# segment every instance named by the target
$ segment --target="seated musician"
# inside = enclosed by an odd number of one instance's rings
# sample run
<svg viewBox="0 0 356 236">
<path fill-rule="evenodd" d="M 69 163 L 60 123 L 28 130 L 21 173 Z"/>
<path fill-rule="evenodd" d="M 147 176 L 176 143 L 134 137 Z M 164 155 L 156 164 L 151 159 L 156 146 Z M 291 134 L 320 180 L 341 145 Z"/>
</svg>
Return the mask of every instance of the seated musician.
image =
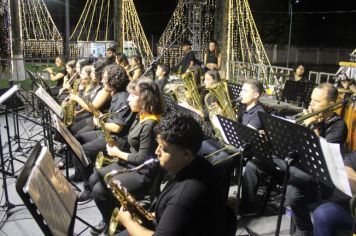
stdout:
<svg viewBox="0 0 356 236">
<path fill-rule="evenodd" d="M 105 90 L 111 93 L 111 105 L 108 113 L 113 113 L 104 124 L 105 128 L 110 132 L 123 149 L 126 145 L 126 137 L 130 127 L 135 117 L 135 115 L 128 106 L 127 99 L 129 95 L 126 91 L 126 87 L 129 81 L 127 75 L 121 67 L 115 64 L 106 67 L 103 76 L 104 86 Z M 76 173 L 69 178 L 72 180 L 77 180 L 84 179 L 84 190 L 77 201 L 83 202 L 91 199 L 92 196 L 88 181 L 90 176 L 93 172 L 93 164 L 95 163 L 97 154 L 101 151 L 105 151 L 106 142 L 105 138 L 101 130 L 93 130 L 95 131 L 90 131 L 79 133 L 75 136 L 82 145 L 83 150 L 87 158 L 92 162 L 87 168 L 82 167 L 81 163 L 74 158 L 73 162 L 76 168 Z M 98 119 L 94 117 L 94 124 L 99 127 L 100 126 Z"/>
<path fill-rule="evenodd" d="M 157 146 L 153 129 L 160 119 L 163 110 L 160 93 L 158 87 L 153 80 L 146 78 L 139 80 L 133 81 L 129 84 L 128 89 L 129 94 L 128 101 L 131 110 L 138 113 L 137 117 L 129 131 L 128 138 L 129 150 L 124 150 L 120 147 L 115 146 L 111 147 L 107 146 L 108 155 L 121 159 L 120 163 L 115 162 L 96 171 L 90 178 L 90 186 L 93 191 L 94 200 L 102 215 L 104 221 L 100 225 L 101 230 L 105 230 L 105 226 L 109 223 L 112 211 L 118 205 L 110 189 L 108 189 L 103 179 L 104 175 L 112 170 L 121 169 L 124 167 L 130 168 L 139 165 L 154 156 L 154 152 Z M 155 168 L 148 171 L 144 170 L 120 175 L 113 178 L 118 178 L 121 182 L 135 198 L 142 198 L 147 192 L 158 170 Z"/>
<path fill-rule="evenodd" d="M 196 59 L 194 51 L 192 51 L 191 45 L 192 45 L 190 41 L 188 40 L 186 40 L 181 43 L 181 44 L 183 55 L 182 59 L 179 63 L 179 64 L 175 66 L 175 69 L 176 73 L 181 75 L 185 73 L 186 73 L 189 68 L 194 66 L 196 62 Z"/>
<path fill-rule="evenodd" d="M 340 88 L 347 90 L 345 91 L 351 93 L 356 93 L 356 85 L 355 80 L 354 80 L 346 75 L 346 73 L 342 73 L 336 76 L 337 77 L 336 82 L 337 82 L 335 86 L 338 86 L 336 87 Z"/>
<path fill-rule="evenodd" d="M 94 63 L 94 70 L 92 70 L 91 77 L 92 81 L 96 84 L 92 91 L 87 98 L 88 101 L 91 102 L 96 109 L 102 112 L 109 108 L 110 104 L 111 96 L 110 92 L 105 89 L 102 82 L 103 78 L 102 74 L 106 69 L 105 64 L 101 62 L 96 62 L 98 63 Z M 92 131 L 95 128 L 92 116 L 85 118 L 76 120 L 75 124 L 70 127 L 70 131 L 71 131 L 73 135 L 88 131 Z M 76 96 L 73 96 L 72 99 L 78 102 L 81 107 L 88 112 L 93 112 L 89 108 L 84 101 Z"/>
<path fill-rule="evenodd" d="M 52 91 L 53 96 L 57 96 L 61 87 L 62 87 L 64 79 L 67 73 L 65 65 L 65 60 L 60 56 L 56 56 L 55 61 L 55 69 L 53 69 L 50 67 L 47 68 L 43 71 L 47 71 L 49 74 L 51 82 L 52 81 L 56 81 L 56 85 L 55 88 L 51 89 Z"/>
<path fill-rule="evenodd" d="M 130 65 L 128 60 L 125 54 L 123 53 L 120 53 L 116 54 L 116 60 L 115 62 L 127 71 L 130 69 Z"/>
<path fill-rule="evenodd" d="M 169 236 L 182 235 L 228 235 L 226 231 L 228 227 L 224 203 L 222 196 L 220 187 L 217 180 L 217 174 L 212 165 L 203 158 L 196 154 L 200 146 L 203 139 L 203 133 L 199 124 L 191 116 L 179 114 L 171 114 L 161 120 L 156 129 L 158 146 L 155 153 L 160 161 L 160 166 L 173 175 L 158 197 L 155 206 L 155 217 L 157 224 L 154 230 L 146 228 L 133 220 L 131 213 L 122 208 L 120 209 L 118 220 L 125 227 L 127 231 L 123 231 L 119 235 L 143 236 L 148 235 L 165 235 Z"/>
<path fill-rule="evenodd" d="M 309 213 L 308 205 L 317 201 L 318 194 L 316 184 L 314 179 L 304 172 L 292 166 L 289 172 L 290 176 L 286 196 L 286 200 L 291 207 L 298 230 L 304 235 L 312 235 L 313 227 Z M 242 186 L 242 196 L 240 214 L 255 213 L 258 209 L 258 204 L 256 196 L 257 186 L 259 180 L 269 175 L 277 178 L 281 178 L 286 167 L 284 161 L 276 157 L 274 157 L 273 162 L 257 159 L 250 160 L 246 165 Z M 317 135 L 324 138 L 329 142 L 343 145 L 346 139 L 347 129 L 345 122 L 333 112 L 322 112 L 317 115 L 305 120 L 304 125 L 314 130 Z M 338 93 L 335 87 L 327 83 L 323 83 L 314 88 L 311 98 L 309 109 L 304 111 L 305 114 L 322 109 L 332 104 L 336 101 Z M 319 194 L 324 197 L 330 195 L 329 189 L 321 185 Z"/>
<path fill-rule="evenodd" d="M 343 194 L 341 198 L 333 199 L 333 201 L 329 201 L 326 203 L 324 203 L 316 208 L 313 213 L 314 236 L 332 236 L 337 235 L 339 230 L 352 230 L 354 220 L 351 215 L 350 208 L 350 198 Z M 346 155 L 344 159 L 345 168 L 350 185 L 352 193 L 355 194 L 356 192 L 356 150 L 350 154 Z"/>
<path fill-rule="evenodd" d="M 59 93 L 63 95 L 60 96 L 58 93 L 58 101 L 61 102 L 67 97 L 68 93 L 68 88 L 70 88 L 70 86 L 69 82 L 74 81 L 72 80 L 77 79 L 73 77 L 79 76 L 75 69 L 76 64 L 76 60 L 72 60 L 66 63 L 66 72 L 67 72 L 63 80 L 63 84 L 61 89 L 60 87 Z"/>
<path fill-rule="evenodd" d="M 168 78 L 169 76 L 170 70 L 168 66 L 164 64 L 161 63 L 157 65 L 157 69 L 155 73 L 156 79 L 155 77 L 155 81 L 159 88 L 162 94 L 163 92 L 164 94 L 164 88 L 167 83 Z"/>
<path fill-rule="evenodd" d="M 144 72 L 144 67 L 142 61 L 142 57 L 138 55 L 134 56 L 130 59 L 130 68 L 131 69 L 127 70 L 127 74 L 129 78 L 130 82 L 131 81 L 135 80 L 140 79 L 140 78 Z"/>
<path fill-rule="evenodd" d="M 114 47 L 110 47 L 106 49 L 106 56 L 105 61 L 106 65 L 111 65 L 115 63 L 116 57 L 116 49 Z"/>
</svg>

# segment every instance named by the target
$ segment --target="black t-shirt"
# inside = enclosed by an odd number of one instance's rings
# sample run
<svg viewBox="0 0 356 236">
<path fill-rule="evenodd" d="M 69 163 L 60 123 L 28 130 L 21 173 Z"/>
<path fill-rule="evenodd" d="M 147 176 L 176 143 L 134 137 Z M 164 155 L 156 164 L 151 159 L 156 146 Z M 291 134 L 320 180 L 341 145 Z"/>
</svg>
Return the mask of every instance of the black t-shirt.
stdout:
<svg viewBox="0 0 356 236">
<path fill-rule="evenodd" d="M 180 70 L 180 74 L 184 74 L 186 72 L 190 65 L 190 63 L 192 60 L 195 64 L 196 59 L 194 51 L 190 50 L 192 51 L 187 52 L 189 53 L 185 53 L 184 52 L 183 57 L 179 65 L 181 69 Z"/>
<path fill-rule="evenodd" d="M 182 170 L 171 180 L 167 184 L 158 197 L 155 209 L 157 224 L 154 236 L 191 236 L 202 235 L 206 236 L 227 235 L 223 232 L 227 229 L 226 218 L 226 210 L 223 199 L 221 189 L 218 183 L 218 176 L 212 165 L 208 161 L 201 157 L 196 157 L 189 165 Z"/>
<path fill-rule="evenodd" d="M 347 138 L 347 128 L 346 124 L 343 119 L 336 114 L 334 114 L 332 118 L 331 118 L 325 122 L 321 123 L 319 130 L 319 135 L 324 138 L 328 141 L 326 142 L 335 143 L 344 144 Z"/>
<path fill-rule="evenodd" d="M 126 91 L 122 91 L 117 93 L 112 96 L 110 109 L 109 110 L 110 113 L 114 113 L 113 115 L 108 118 L 107 123 L 114 123 L 118 125 L 123 126 L 123 128 L 118 135 L 119 137 L 123 137 L 127 136 L 128 132 L 129 132 L 130 126 L 133 122 L 136 116 L 131 110 L 128 104 L 127 100 L 128 94 Z"/>
<path fill-rule="evenodd" d="M 218 63 L 218 59 L 215 54 L 214 52 L 209 52 L 207 55 L 207 59 L 206 63 L 209 64 L 207 63 L 212 63 L 216 64 Z"/>
<path fill-rule="evenodd" d="M 67 71 L 65 67 L 61 67 L 61 69 L 60 67 L 58 73 L 62 73 L 63 75 L 63 77 L 57 80 L 57 85 L 55 86 L 59 87 L 62 87 L 64 81 L 64 77 L 67 75 Z"/>
<path fill-rule="evenodd" d="M 265 112 L 264 108 L 263 107 L 260 103 L 257 103 L 256 105 L 247 111 L 246 112 L 246 107 L 245 105 L 241 105 L 239 108 L 238 115 L 238 121 L 244 125 L 249 125 L 253 127 L 258 130 L 259 130 L 263 129 L 262 124 L 258 115 L 258 111 Z"/>
<path fill-rule="evenodd" d="M 161 79 L 156 79 L 155 82 L 159 88 L 160 92 L 163 93 L 164 91 L 163 89 L 167 82 L 167 78 L 165 77 Z"/>
</svg>

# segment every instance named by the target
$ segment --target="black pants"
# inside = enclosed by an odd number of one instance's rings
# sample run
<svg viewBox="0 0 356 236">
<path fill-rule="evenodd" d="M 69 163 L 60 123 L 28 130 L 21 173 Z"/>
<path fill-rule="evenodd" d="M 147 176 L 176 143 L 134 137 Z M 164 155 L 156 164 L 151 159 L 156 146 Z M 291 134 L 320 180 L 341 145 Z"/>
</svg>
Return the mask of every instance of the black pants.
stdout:
<svg viewBox="0 0 356 236">
<path fill-rule="evenodd" d="M 73 125 L 70 128 L 70 130 L 73 135 L 77 135 L 77 134 L 89 131 L 94 131 L 94 127 L 93 118 L 92 116 L 88 117 L 85 117 L 79 120 Z"/>
<path fill-rule="evenodd" d="M 91 164 L 87 167 L 84 167 L 80 161 L 75 158 L 73 158 L 73 162 L 75 169 L 75 173 L 80 175 L 83 179 L 85 189 L 89 190 L 89 178 L 93 172 L 94 162 L 95 164 L 97 154 L 101 151 L 105 151 L 106 149 L 106 142 L 100 130 L 96 130 L 98 131 L 91 131 L 80 133 L 75 136 L 77 139 L 82 145 L 82 146 L 84 153 L 89 160 Z"/>
<path fill-rule="evenodd" d="M 110 189 L 108 189 L 107 185 L 104 180 L 104 176 L 108 173 L 113 170 L 119 170 L 125 168 L 116 163 L 111 164 L 111 165 L 104 167 L 100 170 L 93 173 L 90 178 L 89 183 L 93 193 L 93 197 L 96 204 L 98 208 L 102 215 L 104 222 L 108 224 L 110 222 L 111 214 L 115 207 L 119 207 L 120 205 L 118 201 L 115 197 Z M 149 189 L 151 185 L 144 181 L 144 176 L 137 172 L 131 172 L 129 173 L 120 174 L 114 177 L 114 179 L 118 179 L 121 183 L 136 200 L 142 199 Z"/>
<path fill-rule="evenodd" d="M 286 196 L 286 200 L 291 207 L 296 224 L 301 231 L 310 232 L 314 229 L 311 220 L 309 210 L 309 205 L 316 202 L 318 199 L 318 192 L 322 198 L 328 197 L 332 194 L 331 190 L 324 186 L 319 187 L 313 178 L 303 171 L 295 167 L 291 166 L 289 172 L 289 176 Z M 252 207 L 256 207 L 257 203 L 256 194 L 259 181 L 264 177 L 268 176 L 272 176 L 282 181 L 286 167 L 285 162 L 278 158 L 273 158 L 273 161 L 260 160 L 256 159 L 249 161 L 246 165 L 242 186 L 242 195 L 241 206 Z"/>
</svg>

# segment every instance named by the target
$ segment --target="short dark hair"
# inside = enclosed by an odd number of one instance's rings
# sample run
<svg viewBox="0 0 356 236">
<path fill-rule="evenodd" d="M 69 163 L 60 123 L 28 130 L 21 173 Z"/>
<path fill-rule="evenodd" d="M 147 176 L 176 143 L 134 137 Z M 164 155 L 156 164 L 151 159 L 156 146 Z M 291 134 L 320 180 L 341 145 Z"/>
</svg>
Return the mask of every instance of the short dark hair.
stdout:
<svg viewBox="0 0 356 236">
<path fill-rule="evenodd" d="M 204 74 L 207 74 L 211 76 L 214 80 L 216 82 L 220 82 L 221 80 L 221 78 L 219 72 L 215 70 L 209 70 Z"/>
<path fill-rule="evenodd" d="M 204 136 L 202 129 L 198 122 L 190 115 L 178 112 L 179 113 L 172 113 L 166 116 L 161 119 L 159 124 L 155 127 L 155 131 L 156 135 L 160 135 L 160 139 L 161 138 L 171 144 L 177 145 L 189 150 L 194 154 L 198 152 L 201 146 Z"/>
<path fill-rule="evenodd" d="M 113 47 L 109 47 L 106 49 L 106 51 L 110 51 L 114 53 L 116 53 L 116 49 Z"/>
<path fill-rule="evenodd" d="M 326 89 L 327 91 L 327 98 L 328 102 L 335 102 L 337 100 L 338 96 L 338 91 L 336 87 L 329 83 L 323 83 L 319 84 L 316 88 L 321 89 Z"/>
<path fill-rule="evenodd" d="M 109 86 L 118 92 L 125 91 L 127 86 L 129 82 L 129 79 L 124 69 L 120 66 L 116 64 L 111 64 L 113 65 L 106 66 L 103 70 L 107 72 L 108 77 L 107 81 L 107 85 Z"/>
<path fill-rule="evenodd" d="M 153 114 L 161 114 L 163 113 L 163 109 L 162 100 L 159 88 L 158 86 L 152 79 L 148 78 L 143 78 L 136 81 L 131 81 L 128 87 L 127 88 L 128 92 L 134 92 L 139 91 L 139 95 L 142 102 L 141 112 L 147 112 Z"/>
<path fill-rule="evenodd" d="M 94 70 L 96 79 L 97 81 L 101 81 L 102 75 L 104 69 L 106 64 L 104 63 L 106 62 L 98 61 L 96 62 L 95 62 L 93 66 L 94 66 Z"/>
<path fill-rule="evenodd" d="M 165 76 L 169 76 L 170 72 L 170 70 L 169 66 L 165 65 L 167 64 L 160 63 L 156 66 L 159 67 L 165 72 Z"/>
<path fill-rule="evenodd" d="M 244 84 L 249 84 L 255 92 L 258 92 L 261 96 L 263 92 L 264 94 L 264 88 L 262 82 L 257 80 L 251 79 L 249 79 L 245 81 Z"/>
<path fill-rule="evenodd" d="M 304 74 L 302 75 L 306 75 L 307 73 L 307 66 L 305 64 L 298 62 L 294 65 L 293 70 L 294 74 L 299 66 L 303 66 L 304 70 Z"/>
</svg>

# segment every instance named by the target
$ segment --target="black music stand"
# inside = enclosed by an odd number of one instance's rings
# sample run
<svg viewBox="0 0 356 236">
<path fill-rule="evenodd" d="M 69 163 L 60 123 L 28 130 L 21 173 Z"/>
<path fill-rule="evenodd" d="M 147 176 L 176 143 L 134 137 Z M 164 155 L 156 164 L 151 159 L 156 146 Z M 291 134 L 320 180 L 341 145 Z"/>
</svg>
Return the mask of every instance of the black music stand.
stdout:
<svg viewBox="0 0 356 236">
<path fill-rule="evenodd" d="M 312 83 L 308 82 L 300 82 L 289 80 L 287 80 L 284 89 L 282 97 L 282 100 L 288 102 L 292 101 L 296 102 L 298 106 L 304 107 L 308 107 L 309 103 L 310 103 L 311 97 L 312 92 L 316 85 Z"/>
<path fill-rule="evenodd" d="M 317 180 L 333 189 L 335 188 L 332 182 L 320 144 L 320 140 L 313 131 L 303 126 L 295 124 L 280 118 L 269 115 L 265 113 L 259 112 L 259 116 L 263 125 L 269 143 L 270 143 L 273 155 L 284 160 L 286 165 L 286 170 L 285 170 L 282 196 L 280 204 L 280 209 L 277 222 L 275 235 L 279 235 L 282 217 L 284 210 L 284 206 L 285 198 L 289 176 L 289 170 L 292 165 L 313 177 Z"/>
<path fill-rule="evenodd" d="M 217 116 L 220 124 L 227 140 L 230 144 L 238 148 L 245 147 L 244 149 L 247 149 L 244 154 L 241 158 L 239 173 L 238 188 L 236 198 L 237 198 L 236 207 L 236 211 L 238 214 L 239 207 L 241 187 L 242 166 L 242 162 L 244 158 L 248 159 L 254 157 L 260 159 L 267 159 L 271 162 L 271 152 L 266 136 L 258 132 L 259 131 L 222 116 L 218 115 Z"/>
<path fill-rule="evenodd" d="M 77 207 L 77 195 L 72 189 L 69 184 L 55 164 L 51 155 L 46 147 L 41 147 L 40 143 L 38 142 L 27 161 L 16 183 L 16 189 L 18 193 L 33 217 L 45 235 L 73 235 L 75 219 L 79 220 L 86 225 L 96 230 L 94 227 L 76 215 Z"/>
<path fill-rule="evenodd" d="M 239 98 L 242 87 L 242 85 L 231 82 L 227 82 L 227 85 L 230 98 L 234 106 L 236 106 L 237 101 L 238 103 L 238 98 Z"/>
<path fill-rule="evenodd" d="M 166 94 L 164 94 L 163 97 L 163 101 L 165 109 L 165 114 L 172 113 L 176 113 L 178 110 L 177 105 L 171 96 L 170 96 Z"/>
</svg>

